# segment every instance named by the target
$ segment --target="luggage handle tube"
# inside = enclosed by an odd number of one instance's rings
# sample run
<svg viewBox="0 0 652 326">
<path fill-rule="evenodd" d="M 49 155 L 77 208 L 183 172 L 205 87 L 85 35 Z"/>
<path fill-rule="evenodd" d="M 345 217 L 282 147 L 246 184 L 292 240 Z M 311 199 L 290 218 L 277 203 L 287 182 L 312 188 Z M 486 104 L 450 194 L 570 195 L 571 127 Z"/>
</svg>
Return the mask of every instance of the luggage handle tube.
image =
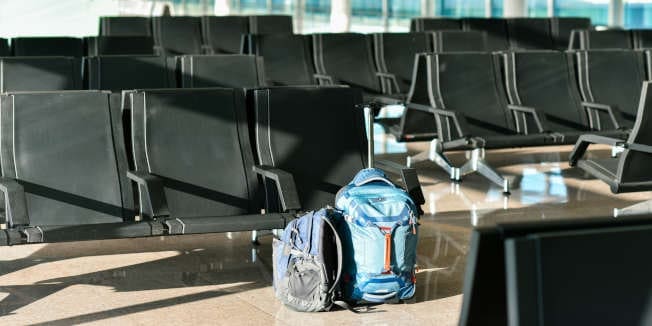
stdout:
<svg viewBox="0 0 652 326">
<path fill-rule="evenodd" d="M 374 160 L 374 124 L 373 126 L 374 121 L 372 105 L 365 105 L 364 110 L 365 118 L 367 123 L 368 141 L 368 150 L 367 154 L 368 158 L 368 168 L 374 168 L 375 163 Z"/>
</svg>

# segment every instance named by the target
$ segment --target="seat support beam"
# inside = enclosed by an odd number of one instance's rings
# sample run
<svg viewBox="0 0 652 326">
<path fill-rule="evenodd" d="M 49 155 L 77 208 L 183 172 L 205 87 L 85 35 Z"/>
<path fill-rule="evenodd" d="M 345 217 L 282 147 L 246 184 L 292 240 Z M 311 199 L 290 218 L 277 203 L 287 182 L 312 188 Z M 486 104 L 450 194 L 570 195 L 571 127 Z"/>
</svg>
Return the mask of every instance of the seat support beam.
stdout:
<svg viewBox="0 0 652 326">
<path fill-rule="evenodd" d="M 475 148 L 470 151 L 470 158 L 460 167 L 455 167 L 446 156 L 443 152 L 443 144 L 437 139 L 432 139 L 428 150 L 407 158 L 407 166 L 411 167 L 416 163 L 426 161 L 432 161 L 449 174 L 451 180 L 455 182 L 460 182 L 463 176 L 476 172 L 483 176 L 493 183 L 501 187 L 504 194 L 509 194 L 510 190 L 509 181 L 500 174 L 485 161 L 485 152 L 483 148 Z"/>
</svg>

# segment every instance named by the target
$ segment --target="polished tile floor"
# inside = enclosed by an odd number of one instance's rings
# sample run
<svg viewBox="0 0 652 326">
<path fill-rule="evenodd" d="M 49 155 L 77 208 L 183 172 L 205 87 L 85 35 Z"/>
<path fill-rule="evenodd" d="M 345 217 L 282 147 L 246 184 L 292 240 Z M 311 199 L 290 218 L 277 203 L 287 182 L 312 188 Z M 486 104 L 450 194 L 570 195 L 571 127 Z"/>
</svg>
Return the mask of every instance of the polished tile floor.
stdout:
<svg viewBox="0 0 652 326">
<path fill-rule="evenodd" d="M 263 238 L 261 246 L 254 248 L 249 242 L 249 233 L 243 233 L 97 241 L 6 247 L 0 247 L 0 325 L 43 324 L 62 325 L 88 323 L 129 325 L 138 324 L 309 325 L 391 325 L 456 325 L 462 299 L 461 292 L 470 232 L 473 226 L 508 221 L 580 218 L 597 215 L 610 217 L 614 210 L 652 197 L 651 192 L 617 195 L 610 194 L 608 186 L 568 166 L 565 161 L 571 146 L 487 151 L 487 159 L 495 168 L 513 181 L 516 186 L 510 197 L 504 197 L 500 189 L 478 175 L 471 175 L 458 185 L 447 182 L 445 174 L 426 161 L 417 165 L 427 201 L 423 208 L 427 215 L 423 216 L 418 253 L 418 286 L 416 298 L 404 304 L 375 306 L 358 315 L 345 311 L 309 314 L 290 311 L 275 301 L 271 287 L 271 238 Z M 414 153 L 427 147 L 426 143 L 404 145 L 393 143 L 390 138 L 379 135 L 376 151 L 386 158 L 403 163 L 407 151 Z M 590 151 L 593 156 L 609 156 L 609 148 L 603 147 Z M 464 152 L 451 155 L 453 162 L 464 162 Z"/>
</svg>

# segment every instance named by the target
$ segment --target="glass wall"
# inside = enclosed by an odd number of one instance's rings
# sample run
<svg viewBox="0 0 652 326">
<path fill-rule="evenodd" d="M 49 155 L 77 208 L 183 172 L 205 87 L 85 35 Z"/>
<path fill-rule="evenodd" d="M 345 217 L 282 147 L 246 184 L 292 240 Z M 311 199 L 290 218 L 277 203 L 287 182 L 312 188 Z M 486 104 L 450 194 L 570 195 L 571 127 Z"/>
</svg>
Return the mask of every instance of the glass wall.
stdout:
<svg viewBox="0 0 652 326">
<path fill-rule="evenodd" d="M 567 16 L 590 17 L 594 25 L 607 25 L 608 21 L 608 14 L 609 0 L 567 0 L 559 1 L 559 0 L 555 2 L 554 13 L 555 16 Z"/>
<path fill-rule="evenodd" d="M 388 12 L 389 20 L 388 25 L 388 30 L 393 31 L 407 31 L 409 28 L 409 23 L 411 18 L 421 16 L 421 0 L 388 0 Z"/>
<path fill-rule="evenodd" d="M 439 16 L 459 17 L 485 17 L 485 0 L 439 0 L 436 5 L 436 10 Z"/>
<path fill-rule="evenodd" d="M 648 0 L 625 0 L 624 7 L 624 22 L 626 28 L 652 28 L 652 1 Z"/>
<path fill-rule="evenodd" d="M 546 0 L 529 0 L 527 1 L 528 11 L 528 16 L 531 17 L 547 17 L 548 15 L 548 1 Z"/>
<path fill-rule="evenodd" d="M 166 8 L 174 15 L 209 15 L 214 13 L 216 0 L 0 0 L 0 37 L 9 37 L 35 35 L 63 35 L 80 36 L 93 35 L 97 33 L 99 17 L 109 15 L 160 15 Z M 421 16 L 423 0 L 351 0 L 351 30 L 356 32 L 407 31 L 411 17 Z M 259 14 L 278 13 L 294 15 L 298 33 L 329 32 L 330 22 L 331 0 L 228 0 L 231 14 Z M 488 10 L 492 17 L 502 17 L 505 0 L 428 0 L 429 15 L 456 17 L 471 16 L 484 17 Z M 583 16 L 590 17 L 595 25 L 607 25 L 610 0 L 555 0 L 552 12 L 557 16 Z M 626 28 L 652 28 L 652 0 L 624 0 L 624 23 Z M 527 0 L 528 9 L 527 14 L 532 17 L 546 17 L 549 11 L 547 0 Z"/>
</svg>

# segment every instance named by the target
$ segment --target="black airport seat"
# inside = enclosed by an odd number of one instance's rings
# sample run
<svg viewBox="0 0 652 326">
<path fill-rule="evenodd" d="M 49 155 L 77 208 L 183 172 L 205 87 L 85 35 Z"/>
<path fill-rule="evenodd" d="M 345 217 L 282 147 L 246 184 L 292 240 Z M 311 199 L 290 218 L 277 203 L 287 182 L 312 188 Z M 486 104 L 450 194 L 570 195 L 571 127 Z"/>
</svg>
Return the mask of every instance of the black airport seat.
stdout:
<svg viewBox="0 0 652 326">
<path fill-rule="evenodd" d="M 249 19 L 245 16 L 203 16 L 201 19 L 204 40 L 202 40 L 212 53 L 219 54 L 237 54 L 241 53 L 242 47 L 242 37 L 249 33 Z"/>
<path fill-rule="evenodd" d="M 591 29 L 591 22 L 590 18 L 576 17 L 554 17 L 550 19 L 552 36 L 553 36 L 555 47 L 559 50 L 565 50 L 569 48 L 570 40 L 572 31 L 576 29 Z"/>
<path fill-rule="evenodd" d="M 81 59 L 69 57 L 6 57 L 0 59 L 0 92 L 25 91 L 43 91 L 66 90 L 75 90 L 82 89 Z"/>
<path fill-rule="evenodd" d="M 639 258 L 646 255 L 647 249 L 652 243 L 652 218 L 648 215 L 633 217 L 602 217 L 509 223 L 481 226 L 474 229 L 471 235 L 463 285 L 463 300 L 459 322 L 460 326 L 491 325 L 631 325 L 645 324 L 649 318 L 649 286 L 642 286 L 648 284 L 652 266 L 650 260 Z M 620 282 L 603 282 L 609 278 L 618 278 Z M 564 270 L 558 266 L 574 266 Z M 601 291 L 594 291 L 597 286 Z"/>
<path fill-rule="evenodd" d="M 553 49 L 555 48 L 551 31 L 550 19 L 546 18 L 512 18 L 507 20 L 509 42 L 512 49 Z"/>
<path fill-rule="evenodd" d="M 555 143 L 555 137 L 543 129 L 540 114 L 528 108 L 515 105 L 508 105 L 505 95 L 505 91 L 491 53 L 469 52 L 458 53 L 424 54 L 418 56 L 416 77 L 413 88 L 408 99 L 408 107 L 432 113 L 436 117 L 437 137 L 433 141 L 429 150 L 408 158 L 408 166 L 420 161 L 431 160 L 438 164 L 451 175 L 452 179 L 459 180 L 462 175 L 478 171 L 508 192 L 509 186 L 506 180 L 486 164 L 482 158 L 483 149 L 549 145 Z M 472 159 L 460 168 L 453 167 L 443 153 L 449 150 L 474 150 L 477 154 L 472 154 Z M 535 126 L 516 124 L 521 118 L 535 120 Z"/>
<path fill-rule="evenodd" d="M 255 34 L 293 34 L 293 27 L 292 16 L 288 15 L 255 15 L 253 16 L 249 16 L 249 29 L 248 33 Z"/>
<path fill-rule="evenodd" d="M 135 168 L 128 176 L 139 185 L 141 216 L 162 220 L 169 234 L 200 233 L 257 230 L 283 228 L 288 215 L 278 214 L 259 215 L 263 203 L 258 196 L 258 181 L 253 169 L 254 165 L 252 148 L 248 132 L 244 92 L 240 89 L 210 88 L 170 89 L 134 91 L 127 93 L 131 113 L 133 152 Z"/>
<path fill-rule="evenodd" d="M 160 54 L 164 55 L 203 54 L 202 45 L 202 30 L 200 17 L 184 16 L 161 16 L 152 18 L 152 30 L 156 46 L 159 48 Z"/>
<path fill-rule="evenodd" d="M 544 116 L 543 129 L 562 135 L 563 139 L 559 143 L 568 144 L 574 144 L 579 136 L 590 131 L 607 136 L 622 138 L 627 136 L 626 132 L 618 129 L 619 125 L 615 118 L 615 113 L 605 104 L 582 102 L 576 82 L 574 65 L 564 53 L 556 51 L 530 51 L 495 54 L 502 59 L 502 70 L 509 100 L 511 104 L 532 108 Z"/>
<path fill-rule="evenodd" d="M 8 39 L 2 38 L 0 38 L 0 57 L 10 56 L 11 54 Z"/>
<path fill-rule="evenodd" d="M 363 111 L 359 106 L 363 103 L 362 92 L 358 89 L 340 86 L 334 87 L 277 87 L 249 91 L 253 101 L 255 116 L 257 154 L 261 169 L 275 168 L 290 174 L 296 183 L 301 209 L 306 210 L 317 209 L 326 205 L 332 205 L 337 191 L 349 182 L 352 177 L 367 164 L 367 141 Z M 406 187 L 417 203 L 422 204 L 424 199 L 418 181 L 408 176 L 415 171 L 400 166 L 390 169 L 402 174 Z M 305 121 L 317 121 L 324 126 L 337 126 L 337 132 L 317 132 L 313 129 L 305 127 Z M 267 208 L 272 209 L 277 206 L 278 197 L 276 187 L 269 187 L 266 182 Z"/>
<path fill-rule="evenodd" d="M 485 32 L 473 31 L 437 31 L 432 33 L 434 38 L 433 47 L 434 52 L 453 52 L 476 51 L 487 51 L 487 38 Z"/>
<path fill-rule="evenodd" d="M 408 33 L 382 33 L 374 34 L 374 44 L 376 61 L 381 71 L 395 75 L 401 93 L 408 93 L 411 85 L 414 72 L 415 57 L 418 53 L 431 52 L 434 40 L 432 32 L 412 32 Z M 390 126 L 389 131 L 400 141 L 412 141 L 431 140 L 435 135 L 434 117 L 429 113 L 417 110 L 412 110 L 406 107 L 399 124 Z M 464 33 L 456 31 L 446 31 L 440 33 Z"/>
<path fill-rule="evenodd" d="M 458 30 L 462 29 L 462 26 L 460 20 L 452 18 L 433 18 L 422 17 L 411 19 L 410 26 L 410 31 L 415 32 L 433 31 L 444 30 Z"/>
<path fill-rule="evenodd" d="M 466 31 L 482 31 L 486 32 L 487 40 L 487 50 L 492 51 L 506 50 L 509 49 L 508 33 L 507 28 L 507 20 L 500 18 L 464 18 L 462 21 L 463 29 Z"/>
<path fill-rule="evenodd" d="M 652 177 L 649 171 L 649 167 L 652 162 L 652 94 L 648 94 L 651 82 L 645 81 L 643 85 L 635 123 L 630 135 L 626 140 L 619 138 L 612 138 L 589 134 L 582 136 L 577 142 L 573 151 L 570 156 L 570 165 L 578 167 L 608 184 L 613 193 L 617 193 L 652 190 Z M 590 144 L 605 144 L 622 148 L 623 152 L 616 158 L 582 158 Z"/>
<path fill-rule="evenodd" d="M 84 49 L 82 39 L 70 37 L 21 37 L 17 38 L 13 38 L 11 45 L 14 56 L 59 56 L 82 57 L 84 54 Z"/>
<path fill-rule="evenodd" d="M 110 17 L 100 17 L 100 25 L 99 36 L 151 36 L 152 34 L 151 22 L 149 17 L 125 16 L 118 16 Z"/>
<path fill-rule="evenodd" d="M 652 29 L 637 29 L 635 30 L 631 30 L 633 40 L 635 49 L 648 49 L 652 48 Z"/>
<path fill-rule="evenodd" d="M 177 79 L 181 88 L 223 87 L 236 88 L 249 88 L 265 86 L 265 78 L 263 58 L 251 55 L 234 55 L 188 55 L 177 57 Z"/>
<path fill-rule="evenodd" d="M 632 33 L 628 30 L 619 30 L 616 29 L 612 30 L 605 30 L 601 31 L 589 30 L 574 30 L 572 31 L 569 49 L 579 49 L 583 50 L 596 49 L 632 49 L 634 45 L 632 38 Z"/>
<path fill-rule="evenodd" d="M 101 90 L 108 90 L 116 92 L 144 88 L 172 88 L 176 87 L 176 83 L 174 75 L 174 67 L 168 67 L 169 60 L 161 56 L 98 56 L 85 58 L 85 84 L 88 89 Z"/>
<path fill-rule="evenodd" d="M 579 84 L 583 100 L 589 102 L 605 104 L 611 106 L 620 127 L 631 128 L 636 117 L 642 83 L 645 79 L 645 68 L 644 57 L 642 51 L 622 50 L 591 50 L 570 52 L 574 57 L 580 80 Z"/>
<path fill-rule="evenodd" d="M 263 57 L 264 61 L 265 75 L 268 85 L 272 86 L 301 85 L 314 85 L 319 83 L 321 76 L 316 74 L 312 60 L 310 45 L 310 37 L 303 35 L 281 34 L 262 34 L 258 35 L 249 35 L 245 38 L 247 53 Z M 333 82 L 325 76 L 321 81 L 323 83 Z"/>
<path fill-rule="evenodd" d="M 417 53 L 433 52 L 433 40 L 432 33 L 424 32 L 412 32 L 408 33 L 382 33 L 374 34 L 374 47 L 375 61 L 382 71 L 395 75 L 401 93 L 408 93 L 412 79 L 414 67 L 414 59 Z"/>
<path fill-rule="evenodd" d="M 155 55 L 154 44 L 153 38 L 149 36 L 99 36 L 97 37 L 89 37 L 85 38 L 86 48 L 86 56 L 112 55 Z"/>
<path fill-rule="evenodd" d="M 0 154 L 2 174 L 0 191 L 4 193 L 4 217 L 9 228 L 23 230 L 27 242 L 57 241 L 67 236 L 69 240 L 76 240 L 72 226 L 95 224 L 104 225 L 134 220 L 133 197 L 130 184 L 126 176 L 127 160 L 122 135 L 119 100 L 106 92 L 88 91 L 58 91 L 54 92 L 30 92 L 10 93 L 0 96 L 1 131 L 0 136 L 3 146 Z M 81 234 L 81 238 L 86 239 L 98 234 Z"/>
<path fill-rule="evenodd" d="M 362 89 L 365 93 L 365 98 L 389 105 L 399 104 L 403 102 L 404 96 L 400 91 L 396 77 L 392 74 L 378 71 L 374 63 L 373 52 L 373 40 L 371 35 L 351 33 L 342 33 L 338 34 L 313 34 L 313 52 L 315 65 L 319 74 L 330 76 L 335 84 L 345 84 Z"/>
</svg>

